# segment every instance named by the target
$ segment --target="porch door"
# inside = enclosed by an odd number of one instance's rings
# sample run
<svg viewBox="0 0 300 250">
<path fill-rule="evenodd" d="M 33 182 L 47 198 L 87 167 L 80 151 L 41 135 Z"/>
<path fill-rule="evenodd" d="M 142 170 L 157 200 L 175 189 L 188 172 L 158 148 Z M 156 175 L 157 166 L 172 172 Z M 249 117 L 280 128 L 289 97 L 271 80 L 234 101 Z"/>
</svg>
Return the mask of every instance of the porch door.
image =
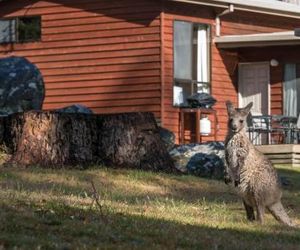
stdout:
<svg viewBox="0 0 300 250">
<path fill-rule="evenodd" d="M 269 115 L 269 89 L 270 69 L 268 63 L 249 63 L 245 64 L 239 64 L 239 82 L 238 86 L 239 92 L 239 107 L 243 107 L 252 101 L 253 103 L 253 107 L 251 111 L 253 115 Z"/>
<path fill-rule="evenodd" d="M 269 115 L 269 87 L 270 71 L 268 63 L 252 63 L 250 64 L 240 64 L 239 67 L 239 107 L 245 107 L 248 103 L 253 102 L 253 106 L 251 110 L 252 115 Z M 250 136 L 250 138 L 254 144 L 267 144 L 271 141 L 268 133 L 253 132 Z M 269 125 L 267 120 L 261 119 L 253 119 L 251 125 L 258 128 L 262 128 L 264 132 Z"/>
</svg>

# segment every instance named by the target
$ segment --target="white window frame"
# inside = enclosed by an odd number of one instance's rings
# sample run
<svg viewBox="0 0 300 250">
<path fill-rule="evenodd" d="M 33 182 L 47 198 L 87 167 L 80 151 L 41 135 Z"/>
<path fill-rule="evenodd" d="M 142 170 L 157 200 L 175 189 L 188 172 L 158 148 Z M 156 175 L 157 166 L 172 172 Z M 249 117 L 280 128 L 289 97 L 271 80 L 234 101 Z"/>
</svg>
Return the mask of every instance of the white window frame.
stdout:
<svg viewBox="0 0 300 250">
<path fill-rule="evenodd" d="M 183 87 L 180 87 L 180 85 L 184 85 L 185 87 L 190 88 L 190 93 L 204 92 L 199 90 L 202 84 L 207 91 L 206 92 L 211 93 L 211 25 L 202 23 L 197 23 L 181 20 L 174 20 L 173 27 L 174 36 L 173 43 L 173 53 L 174 51 L 173 60 L 173 66 L 174 70 L 173 79 L 174 79 L 173 86 L 173 106 L 179 107 L 186 106 L 185 100 L 187 96 L 184 95 Z M 190 39 L 191 57 L 191 63 L 190 61 L 191 69 L 191 79 L 184 79 L 176 78 L 176 56 L 175 47 L 176 43 L 175 38 L 175 26 L 176 22 L 182 22 L 188 24 L 192 26 L 192 30 Z M 199 81 L 199 74 L 198 74 L 201 70 L 199 62 L 201 54 L 199 50 L 199 37 L 203 36 L 200 31 L 200 27 L 205 28 L 206 40 L 206 45 L 201 49 L 204 49 L 206 54 L 206 60 L 201 59 L 205 62 L 207 71 L 204 77 L 206 81 Z M 195 33 L 195 29 L 197 29 L 197 33 Z M 195 44 L 195 38 L 197 39 Z"/>
</svg>

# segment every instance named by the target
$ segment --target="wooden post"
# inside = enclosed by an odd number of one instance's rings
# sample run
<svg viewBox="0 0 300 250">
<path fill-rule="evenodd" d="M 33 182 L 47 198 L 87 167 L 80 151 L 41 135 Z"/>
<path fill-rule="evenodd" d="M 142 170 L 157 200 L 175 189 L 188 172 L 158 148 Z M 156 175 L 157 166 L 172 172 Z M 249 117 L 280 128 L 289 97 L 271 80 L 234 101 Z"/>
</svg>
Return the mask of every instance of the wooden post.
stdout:
<svg viewBox="0 0 300 250">
<path fill-rule="evenodd" d="M 196 112 L 196 133 L 195 131 L 196 139 L 196 143 L 201 143 L 201 139 L 200 128 L 200 123 L 201 113 L 200 109 L 197 109 Z"/>
</svg>

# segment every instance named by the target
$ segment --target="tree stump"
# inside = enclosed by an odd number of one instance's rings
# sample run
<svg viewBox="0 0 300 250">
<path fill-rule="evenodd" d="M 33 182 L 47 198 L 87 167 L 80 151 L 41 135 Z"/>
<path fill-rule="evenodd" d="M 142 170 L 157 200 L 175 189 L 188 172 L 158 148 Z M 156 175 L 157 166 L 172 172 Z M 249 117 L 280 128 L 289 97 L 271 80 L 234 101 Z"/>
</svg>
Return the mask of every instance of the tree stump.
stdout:
<svg viewBox="0 0 300 250">
<path fill-rule="evenodd" d="M 102 158 L 106 165 L 124 167 L 128 167 L 128 166 L 139 169 L 170 172 L 174 171 L 173 162 L 159 134 L 159 129 L 152 113 L 124 113 L 122 114 L 104 115 L 99 117 L 99 131 L 101 140 L 99 142 L 99 148 Z"/>
<path fill-rule="evenodd" d="M 21 135 L 15 135 L 17 143 L 17 147 L 12 156 L 11 162 L 21 165 L 35 165 L 56 167 L 58 168 L 64 165 L 68 165 L 72 166 L 77 165 L 85 165 L 98 161 L 97 148 L 94 143 L 98 140 L 97 133 L 97 123 L 95 117 L 81 114 L 71 114 L 48 112 L 28 112 L 18 117 L 23 119 L 24 123 Z M 12 125 L 16 124 L 12 124 L 11 130 L 19 131 Z"/>
<path fill-rule="evenodd" d="M 173 162 L 159 135 L 159 131 L 152 113 L 134 113 L 103 115 L 50 112 L 41 112 L 33 111 L 9 116 L 4 122 L 4 128 L 5 130 L 3 142 L 8 146 L 12 153 L 11 163 L 24 166 L 33 165 L 38 165 L 44 167 L 48 167 L 59 168 L 63 166 L 86 166 L 97 163 L 103 162 L 108 166 L 134 168 L 157 171 L 174 172 Z"/>
<path fill-rule="evenodd" d="M 18 114 L 13 114 L 8 116 L 2 117 L 1 118 L 1 133 L 2 131 L 1 141 L 2 149 L 6 152 L 4 153 L 12 154 L 17 151 L 18 143 L 22 134 L 25 121 L 24 117 L 24 113 L 16 113 Z"/>
</svg>

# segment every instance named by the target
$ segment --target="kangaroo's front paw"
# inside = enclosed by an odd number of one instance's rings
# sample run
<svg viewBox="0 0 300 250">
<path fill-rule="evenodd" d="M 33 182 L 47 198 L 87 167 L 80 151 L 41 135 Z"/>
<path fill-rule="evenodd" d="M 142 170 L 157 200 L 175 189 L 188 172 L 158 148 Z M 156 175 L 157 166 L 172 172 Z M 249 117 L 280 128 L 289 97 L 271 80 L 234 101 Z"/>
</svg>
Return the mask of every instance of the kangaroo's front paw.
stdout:
<svg viewBox="0 0 300 250">
<path fill-rule="evenodd" d="M 234 186 L 236 187 L 239 186 L 240 182 L 240 179 L 236 179 L 234 182 Z"/>
<path fill-rule="evenodd" d="M 230 184 L 232 181 L 229 175 L 225 175 L 224 177 L 224 181 L 226 185 Z"/>
</svg>

